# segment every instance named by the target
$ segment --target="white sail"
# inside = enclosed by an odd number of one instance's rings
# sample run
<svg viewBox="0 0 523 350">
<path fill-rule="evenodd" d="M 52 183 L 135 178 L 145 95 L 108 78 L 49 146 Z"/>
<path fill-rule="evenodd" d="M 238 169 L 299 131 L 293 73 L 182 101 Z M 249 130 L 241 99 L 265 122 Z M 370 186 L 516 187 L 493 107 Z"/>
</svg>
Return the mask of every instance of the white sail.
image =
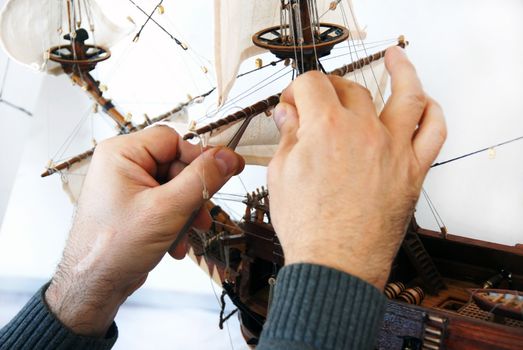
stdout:
<svg viewBox="0 0 523 350">
<path fill-rule="evenodd" d="M 0 14 L 0 44 L 11 58 L 21 64 L 37 70 L 55 74 L 61 73 L 59 65 L 46 60 L 46 52 L 50 47 L 68 43 L 63 37 L 69 30 L 66 2 L 65 0 L 7 0 Z M 115 23 L 105 16 L 96 2 L 91 0 L 79 2 L 82 13 L 82 26 L 88 31 L 91 38 L 88 42 L 107 48 L 111 47 L 128 34 L 133 27 L 130 22 L 125 26 Z M 87 3 L 87 7 L 81 6 Z M 94 29 L 94 34 L 90 29 Z"/>
<path fill-rule="evenodd" d="M 90 157 L 79 162 L 74 164 L 68 169 L 66 173 L 62 174 L 61 181 L 62 179 L 62 187 L 64 191 L 68 195 L 69 199 L 72 203 L 76 205 L 78 201 L 88 169 L 90 164 L 91 159 Z"/>
<path fill-rule="evenodd" d="M 265 51 L 252 44 L 252 35 L 262 29 L 280 24 L 280 0 L 215 0 L 215 68 L 217 81 L 218 99 L 218 105 L 223 104 L 226 100 L 229 92 L 233 86 L 241 63 L 247 58 Z M 352 39 L 361 39 L 365 38 L 365 33 L 360 27 L 355 17 L 351 0 L 341 0 L 335 11 L 329 10 L 332 0 L 318 0 L 317 5 L 321 21 L 345 25 L 350 30 Z M 342 17 L 345 12 L 345 18 Z"/>
</svg>

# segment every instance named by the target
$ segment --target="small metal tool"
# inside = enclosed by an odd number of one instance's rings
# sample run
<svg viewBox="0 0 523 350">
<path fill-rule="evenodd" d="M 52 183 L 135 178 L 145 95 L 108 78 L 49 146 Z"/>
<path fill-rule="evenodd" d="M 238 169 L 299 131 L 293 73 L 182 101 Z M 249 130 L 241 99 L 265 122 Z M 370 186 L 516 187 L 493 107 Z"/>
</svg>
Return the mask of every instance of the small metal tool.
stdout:
<svg viewBox="0 0 523 350">
<path fill-rule="evenodd" d="M 179 232 L 176 238 L 171 246 L 169 250 L 170 251 L 174 250 L 186 236 L 189 232 L 192 227 L 195 220 L 201 208 L 199 208 L 193 212 Z M 240 128 L 236 133 L 229 143 L 225 146 L 234 151 L 236 148 L 240 140 L 248 125 L 253 118 L 254 117 L 250 117 L 245 120 Z"/>
<path fill-rule="evenodd" d="M 190 230 L 200 210 L 201 209 L 196 209 L 190 216 L 187 221 L 181 229 L 178 234 L 176 238 L 171 246 L 169 250 L 170 251 L 174 250 L 180 243 L 183 240 Z"/>
</svg>

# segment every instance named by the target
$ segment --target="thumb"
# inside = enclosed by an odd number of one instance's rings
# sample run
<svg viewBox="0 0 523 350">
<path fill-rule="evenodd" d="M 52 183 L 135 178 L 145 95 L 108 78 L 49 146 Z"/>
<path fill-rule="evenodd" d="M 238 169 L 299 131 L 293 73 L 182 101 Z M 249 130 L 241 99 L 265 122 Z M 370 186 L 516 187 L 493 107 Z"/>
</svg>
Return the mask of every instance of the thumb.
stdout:
<svg viewBox="0 0 523 350">
<path fill-rule="evenodd" d="M 295 106 L 289 103 L 281 102 L 276 107 L 274 111 L 274 120 L 278 129 L 280 133 L 280 140 L 278 148 L 276 152 L 275 157 L 288 153 L 297 141 L 296 134 L 299 124 L 298 114 Z"/>
<path fill-rule="evenodd" d="M 187 217 L 197 209 L 201 207 L 206 199 L 203 193 L 208 194 L 209 198 L 215 193 L 234 175 L 238 174 L 243 170 L 245 163 L 243 158 L 228 148 L 220 147 L 207 150 L 192 162 L 177 176 L 164 185 L 155 188 L 159 196 L 164 197 L 163 203 L 170 203 L 171 211 L 175 217 Z"/>
</svg>

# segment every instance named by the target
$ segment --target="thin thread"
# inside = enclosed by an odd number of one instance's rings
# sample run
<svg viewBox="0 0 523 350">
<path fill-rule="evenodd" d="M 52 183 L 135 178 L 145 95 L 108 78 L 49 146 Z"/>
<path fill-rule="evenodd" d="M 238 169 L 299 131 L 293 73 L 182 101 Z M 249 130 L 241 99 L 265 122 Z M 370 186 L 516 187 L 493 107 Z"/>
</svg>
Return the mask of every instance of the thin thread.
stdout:
<svg viewBox="0 0 523 350">
<path fill-rule="evenodd" d="M 143 30 L 148 23 L 152 18 L 152 17 L 159 6 L 161 6 L 164 0 L 161 0 L 155 7 L 152 11 L 148 16 L 146 20 L 138 32 L 135 36 L 133 40 L 134 41 L 138 40 Z M 133 2 L 130 0 L 129 0 L 129 1 Z"/>
<path fill-rule="evenodd" d="M 221 308 L 221 303 L 217 293 L 216 292 L 213 279 L 211 273 L 207 276 L 209 276 L 209 280 L 211 287 L 213 293 L 220 308 Z M 234 350 L 234 347 L 232 339 L 230 332 L 230 329 L 228 323 L 228 318 L 225 322 L 227 329 L 228 334 L 231 347 Z M 204 235 L 198 231 L 194 231 L 197 233 L 202 243 L 204 243 L 206 239 Z M 203 249 L 203 257 L 205 261 L 205 263 L 207 263 L 208 255 L 206 249 Z"/>
<path fill-rule="evenodd" d="M 28 116 L 32 117 L 33 115 L 32 113 L 22 107 L 21 107 L 10 102 L 1 98 L 0 99 L 0 103 L 2 103 L 6 105 L 27 115 Z"/>
<path fill-rule="evenodd" d="M 2 99 L 4 91 L 6 85 L 7 77 L 9 69 L 10 63 L 10 59 L 8 58 L 6 62 L 6 65 L 4 71 L 2 82 L 0 89 L 0 99 Z"/>
<path fill-rule="evenodd" d="M 431 168 L 434 168 L 443 165 L 472 156 L 489 150 L 492 149 L 512 143 L 523 139 L 523 136 L 521 136 L 494 145 L 477 150 L 457 157 L 453 158 L 440 162 L 438 162 L 432 165 Z"/>
<path fill-rule="evenodd" d="M 438 212 L 425 189 L 423 187 L 422 189 L 422 193 L 428 204 L 430 210 L 435 220 L 437 225 L 439 228 L 446 227 Z"/>
<path fill-rule="evenodd" d="M 344 8 L 343 3 L 342 5 L 341 3 L 340 8 L 342 14 L 343 20 L 345 24 L 349 30 L 350 31 L 351 29 L 349 25 L 349 21 Z M 358 51 L 354 45 L 354 40 L 349 37 L 348 42 L 350 48 L 351 43 L 352 43 L 355 55 L 357 60 L 359 61 L 360 59 L 358 52 Z M 360 71 L 365 87 L 368 88 L 368 85 L 362 67 L 360 67 L 359 71 Z M 351 54 L 351 58 L 352 60 L 352 56 Z"/>
<path fill-rule="evenodd" d="M 236 76 L 236 78 L 239 78 L 244 76 L 255 72 L 261 70 L 270 66 L 277 66 L 275 65 L 285 60 L 283 59 L 279 59 L 281 60 L 276 60 L 269 63 L 258 68 L 242 73 Z"/>
<path fill-rule="evenodd" d="M 385 103 L 384 97 L 381 90 L 380 85 L 378 82 L 371 62 L 369 65 L 373 78 L 375 82 L 381 99 L 383 103 L 384 105 Z M 356 25 L 356 19 L 353 10 L 350 5 L 350 2 L 349 5 L 349 10 L 353 20 Z M 361 43 L 366 56 L 369 56 L 364 42 L 365 41 L 361 40 Z M 343 10 L 343 3 L 341 6 Z M 355 46 L 354 49 L 356 49 Z"/>
<path fill-rule="evenodd" d="M 350 53 L 345 53 L 343 54 L 336 55 L 334 56 L 330 55 L 325 58 L 324 57 L 321 61 L 323 62 L 338 58 L 350 55 Z M 366 48 L 371 49 L 387 46 L 386 45 L 386 44 L 378 44 Z M 358 52 L 362 52 L 363 50 L 362 48 L 361 50 L 357 50 Z M 345 49 L 345 47 L 340 47 L 343 49 Z"/>
<path fill-rule="evenodd" d="M 257 83 L 257 84 L 245 91 L 236 96 L 221 107 L 211 112 L 209 112 L 204 116 L 196 120 L 196 122 L 200 122 L 206 119 L 212 118 L 217 115 L 218 112 L 223 111 L 225 107 L 230 108 L 231 104 L 235 103 L 239 100 L 247 97 L 259 91 L 263 88 L 280 79 L 292 71 L 285 72 L 267 83 L 252 91 L 251 90 L 282 71 L 289 67 L 284 67 L 268 77 Z"/>
<path fill-rule="evenodd" d="M 242 229 L 243 232 L 248 234 L 265 241 L 273 242 L 273 240 L 259 235 L 253 232 L 245 231 L 247 230 Z M 226 224 L 219 221 L 213 220 L 210 221 L 213 223 L 219 224 L 222 226 L 227 227 L 233 229 L 237 229 L 237 227 L 235 226 Z"/>
<path fill-rule="evenodd" d="M 58 149 L 51 159 L 53 159 L 53 160 L 60 155 L 60 158 L 66 152 L 72 142 L 72 141 L 79 131 L 81 127 L 84 123 L 86 119 L 91 113 L 94 107 L 90 106 L 75 126 L 72 131 L 63 143 Z"/>
<path fill-rule="evenodd" d="M 153 20 L 152 16 L 157 9 L 163 2 L 163 0 L 160 1 L 160 2 L 155 8 L 150 15 L 146 13 L 143 9 L 132 0 L 129 0 L 136 8 L 146 16 L 148 17 L 146 21 L 142 26 L 139 32 L 136 34 L 135 38 L 140 36 L 140 35 L 146 24 L 150 21 L 154 23 L 156 25 L 173 40 L 174 40 L 177 45 L 181 47 L 184 51 L 187 50 L 184 46 L 183 43 L 168 31 L 154 19 Z"/>
</svg>

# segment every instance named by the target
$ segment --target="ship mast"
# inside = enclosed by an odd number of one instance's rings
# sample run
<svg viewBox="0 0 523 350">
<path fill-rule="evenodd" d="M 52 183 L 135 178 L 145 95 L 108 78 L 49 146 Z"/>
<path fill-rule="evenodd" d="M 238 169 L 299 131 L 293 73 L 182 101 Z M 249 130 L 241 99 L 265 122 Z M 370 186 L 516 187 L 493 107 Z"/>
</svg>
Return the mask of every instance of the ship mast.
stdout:
<svg viewBox="0 0 523 350">
<path fill-rule="evenodd" d="M 267 113 L 279 103 L 280 94 L 276 94 L 259 101 L 241 110 L 199 128 L 185 135 L 184 136 L 184 140 L 189 140 L 199 135 L 212 132 L 220 128 L 242 120 L 252 118 L 264 113 Z M 386 50 L 382 50 L 371 55 L 337 68 L 327 73 L 329 75 L 334 75 L 342 77 L 350 73 L 364 68 L 385 57 Z M 403 35 L 397 39 L 396 45 L 404 49 L 408 44 Z"/>
<path fill-rule="evenodd" d="M 97 64 L 110 58 L 111 54 L 108 49 L 95 45 L 85 44 L 89 37 L 88 31 L 82 27 L 82 1 L 67 0 L 66 5 L 66 9 L 68 28 L 69 33 L 62 38 L 66 40 L 71 44 L 54 46 L 48 50 L 48 56 L 49 60 L 59 63 L 66 74 L 68 74 L 73 82 L 82 87 L 117 125 L 121 133 L 127 133 L 134 131 L 135 127 L 123 114 L 118 111 L 111 101 L 105 98 L 99 82 L 91 76 L 90 71 L 94 70 Z M 90 30 L 94 32 L 94 26 L 92 23 Z M 85 7 L 88 3 L 83 3 Z"/>
<path fill-rule="evenodd" d="M 295 27 L 296 37 L 298 37 L 298 42 L 301 46 L 304 43 L 314 43 L 314 39 L 313 35 L 315 35 L 312 30 L 312 24 L 309 11 L 309 4 L 307 0 L 297 0 L 299 12 L 298 14 L 296 10 L 294 13 L 296 17 L 299 13 L 300 20 L 294 22 L 301 24 L 301 30 L 296 24 Z M 318 58 L 313 55 L 307 55 L 307 53 L 302 61 L 302 66 L 298 65 L 302 70 L 299 72 L 302 73 L 311 70 L 315 70 L 319 69 L 319 63 Z"/>
</svg>

